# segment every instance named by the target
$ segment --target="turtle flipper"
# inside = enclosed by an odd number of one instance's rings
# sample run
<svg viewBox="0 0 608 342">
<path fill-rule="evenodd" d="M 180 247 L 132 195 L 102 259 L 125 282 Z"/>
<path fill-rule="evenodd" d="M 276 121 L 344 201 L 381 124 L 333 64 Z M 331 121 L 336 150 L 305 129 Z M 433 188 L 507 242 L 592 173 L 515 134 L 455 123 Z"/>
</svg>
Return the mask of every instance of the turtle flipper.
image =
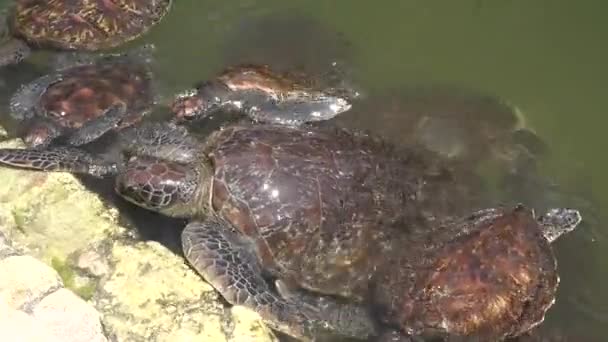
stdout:
<svg viewBox="0 0 608 342">
<path fill-rule="evenodd" d="M 325 95 L 312 98 L 287 100 L 279 102 L 272 100 L 267 101 L 258 106 L 249 106 L 245 111 L 251 119 L 258 122 L 284 125 L 289 126 L 298 126 L 307 123 L 329 120 L 351 108 L 351 104 L 345 98 L 334 96 L 326 96 Z"/>
<path fill-rule="evenodd" d="M 78 129 L 67 138 L 67 143 L 72 146 L 80 146 L 86 144 L 99 138 L 106 133 L 117 126 L 121 121 L 121 120 L 127 116 L 128 112 L 124 103 L 111 105 L 106 111 L 96 118 L 86 122 Z"/>
<path fill-rule="evenodd" d="M 544 236 L 550 243 L 554 241 L 562 235 L 572 231 L 577 227 L 582 220 L 582 216 L 578 210 L 566 208 L 552 208 L 537 219 L 542 228 Z"/>
<path fill-rule="evenodd" d="M 156 48 L 153 44 L 147 44 L 131 49 L 121 53 L 100 53 L 77 51 L 56 52 L 50 59 L 50 64 L 57 70 L 61 70 L 78 66 L 89 65 L 100 62 L 109 61 L 122 61 L 138 63 L 147 63 L 151 62 Z"/>
<path fill-rule="evenodd" d="M 550 149 L 546 142 L 541 139 L 537 134 L 530 130 L 525 128 L 521 128 L 514 131 L 511 135 L 510 139 L 514 145 L 519 145 L 525 148 L 528 153 L 537 158 L 546 156 L 550 153 Z"/>
<path fill-rule="evenodd" d="M 381 335 L 373 337 L 367 340 L 370 342 L 424 342 L 424 338 L 412 336 L 407 336 L 396 330 L 389 329 L 383 332 Z"/>
<path fill-rule="evenodd" d="M 119 137 L 121 147 L 126 153 L 140 156 L 143 155 L 155 158 L 182 163 L 189 163 L 197 160 L 201 148 L 196 138 L 189 133 L 186 127 L 180 126 L 170 123 L 145 122 L 140 125 L 128 128 L 122 131 Z"/>
<path fill-rule="evenodd" d="M 0 47 L 0 67 L 19 63 L 28 57 L 31 53 L 31 49 L 24 41 L 16 39 L 11 39 L 4 43 Z"/>
<path fill-rule="evenodd" d="M 18 120 L 24 120 L 29 119 L 36 115 L 37 109 L 40 102 L 40 98 L 51 84 L 61 81 L 62 77 L 60 74 L 50 74 L 41 77 L 31 82 L 21 86 L 17 92 L 11 98 L 9 107 L 11 116 Z"/>
<path fill-rule="evenodd" d="M 11 37 L 10 20 L 10 16 L 13 14 L 11 10 L 3 10 L 0 14 L 0 35 L 3 41 L 0 45 L 0 67 L 2 67 L 13 64 L 17 64 L 24 60 L 31 54 L 31 50 L 25 41 Z"/>
<path fill-rule="evenodd" d="M 291 336 L 305 340 L 311 340 L 316 332 L 316 321 L 313 317 L 309 317 L 294 303 L 288 301 L 273 292 L 262 276 L 262 272 L 253 254 L 248 250 L 245 242 L 241 240 L 237 232 L 225 221 L 216 217 L 211 217 L 203 222 L 194 221 L 189 224 L 182 233 L 182 245 L 185 256 L 197 272 L 207 281 L 230 303 L 234 305 L 243 305 L 259 313 L 268 326 Z"/>
<path fill-rule="evenodd" d="M 13 167 L 51 172 L 67 172 L 83 174 L 87 174 L 98 177 L 117 174 L 117 168 L 116 164 L 99 159 L 83 151 L 77 149 L 64 147 L 60 147 L 45 150 L 31 149 L 0 149 L 0 165 Z"/>
<path fill-rule="evenodd" d="M 282 297 L 296 303 L 313 312 L 322 314 L 322 317 L 332 329 L 331 334 L 342 337 L 362 339 L 377 335 L 375 322 L 370 316 L 367 306 L 353 303 L 342 302 L 337 299 L 330 296 L 310 293 L 304 290 L 298 289 L 289 289 L 289 286 L 281 280 L 276 280 L 275 286 Z"/>
</svg>

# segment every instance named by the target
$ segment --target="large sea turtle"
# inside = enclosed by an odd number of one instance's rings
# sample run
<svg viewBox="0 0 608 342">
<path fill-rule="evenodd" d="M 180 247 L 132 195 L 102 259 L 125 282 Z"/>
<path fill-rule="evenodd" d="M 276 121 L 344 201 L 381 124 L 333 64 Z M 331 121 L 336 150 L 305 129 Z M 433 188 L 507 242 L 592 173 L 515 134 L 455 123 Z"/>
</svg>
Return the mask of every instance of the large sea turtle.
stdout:
<svg viewBox="0 0 608 342">
<path fill-rule="evenodd" d="M 76 1 L 54 0 L 16 0 L 16 3 L 2 19 L 11 38 L 0 47 L 0 66 L 18 63 L 29 55 L 31 48 L 43 47 L 64 50 L 96 51 L 113 48 L 138 37 L 146 32 L 163 18 L 170 8 L 172 0 L 98 0 Z"/>
<path fill-rule="evenodd" d="M 65 54 L 57 60 L 57 70 L 22 86 L 12 97 L 10 103 L 10 114 L 15 120 L 24 121 L 26 129 L 24 140 L 29 147 L 46 146 L 58 137 L 66 136 L 66 143 L 70 145 L 81 145 L 96 139 L 108 131 L 114 129 L 122 129 L 138 121 L 149 112 L 157 101 L 157 97 L 151 65 L 153 45 L 146 45 L 125 53 L 96 56 L 81 54 Z"/>
<path fill-rule="evenodd" d="M 577 226 L 581 216 L 576 210 L 554 209 L 537 219 L 528 209 L 487 209 L 471 213 L 471 207 L 479 207 L 474 190 L 432 154 L 414 149 L 399 151 L 367 134 L 325 127 L 293 127 L 271 118 L 272 124 L 233 124 L 201 141 L 181 127 L 166 123 L 147 124 L 127 129 L 120 136 L 127 160 L 117 163 L 106 161 L 79 150 L 60 148 L 45 150 L 0 149 L 0 164 L 32 169 L 116 176 L 115 191 L 132 203 L 171 216 L 192 219 L 182 234 L 184 252 L 191 265 L 231 303 L 244 305 L 257 311 L 271 327 L 306 341 L 325 329 L 343 335 L 365 338 L 392 328 L 389 338 L 427 335 L 502 338 L 520 334 L 537 325 L 553 302 L 557 283 L 556 263 L 549 242 Z M 269 285 L 268 278 L 275 278 L 275 288 Z"/>
</svg>

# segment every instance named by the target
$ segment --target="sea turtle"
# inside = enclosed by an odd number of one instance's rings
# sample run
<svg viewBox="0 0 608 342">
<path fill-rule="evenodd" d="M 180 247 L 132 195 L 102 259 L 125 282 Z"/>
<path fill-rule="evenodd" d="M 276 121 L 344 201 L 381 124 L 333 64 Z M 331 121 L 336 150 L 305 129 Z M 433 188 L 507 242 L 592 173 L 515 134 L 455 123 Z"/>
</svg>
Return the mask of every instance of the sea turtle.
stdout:
<svg viewBox="0 0 608 342">
<path fill-rule="evenodd" d="M 537 218 L 533 211 L 519 204 L 514 209 L 504 208 L 483 209 L 465 217 L 441 219 L 431 230 L 423 231 L 421 235 L 412 234 L 393 240 L 395 248 L 406 244 L 409 249 L 390 254 L 381 263 L 371 281 L 373 304 L 377 312 L 383 313 L 383 321 L 408 335 L 438 338 L 463 337 L 467 340 L 494 341 L 517 337 L 528 332 L 543 321 L 546 311 L 553 305 L 559 280 L 556 260 L 550 244 L 562 235 L 575 229 L 582 220 L 580 213 L 575 209 L 553 208 Z"/>
<path fill-rule="evenodd" d="M 177 97 L 172 105 L 172 109 L 178 120 L 184 121 L 205 117 L 220 110 L 234 111 L 246 113 L 256 121 L 267 122 L 274 122 L 279 124 L 296 126 L 305 121 L 323 121 L 349 110 L 352 106 L 350 100 L 358 96 L 358 92 L 353 89 L 341 88 L 324 88 L 321 80 L 300 74 L 276 72 L 265 65 L 247 65 L 243 64 L 228 68 L 211 80 L 203 82 L 194 89 L 185 92 Z"/>
<path fill-rule="evenodd" d="M 420 144 L 446 158 L 468 165 L 489 159 L 501 162 L 503 166 L 522 167 L 516 164 L 546 156 L 548 147 L 525 122 L 525 118 L 519 109 L 500 97 L 477 90 L 455 85 L 439 84 L 404 85 L 378 94 L 372 94 L 360 102 L 349 117 L 340 117 L 337 121 L 346 127 L 366 127 L 373 131 L 381 132 L 390 139 L 401 144 Z M 357 115 L 359 111 L 366 115 Z M 370 117 L 370 112 L 377 113 Z"/>
<path fill-rule="evenodd" d="M 46 146 L 58 137 L 64 136 L 68 145 L 81 145 L 96 139 L 111 129 L 121 129 L 139 121 L 157 102 L 155 86 L 151 68 L 153 45 L 146 45 L 125 53 L 94 56 L 83 54 L 66 54 L 58 59 L 58 69 L 23 86 L 15 93 L 10 102 L 10 113 L 13 118 L 25 123 L 26 130 L 24 139 L 29 147 L 39 147 Z"/>
<path fill-rule="evenodd" d="M 460 219 L 450 219 L 479 206 L 474 190 L 438 158 L 416 149 L 398 150 L 367 134 L 325 127 L 297 127 L 275 124 L 283 120 L 268 119 L 272 124 L 232 124 L 201 141 L 189 134 L 185 128 L 168 123 L 149 123 L 127 129 L 119 136 L 127 159 L 117 163 L 103 160 L 78 149 L 57 148 L 45 150 L 0 149 L 0 164 L 32 169 L 116 176 L 115 191 L 132 203 L 167 215 L 192 219 L 182 234 L 184 254 L 194 268 L 230 302 L 255 309 L 272 328 L 305 340 L 326 329 L 346 336 L 364 337 L 376 335 L 376 323 L 396 328 L 401 336 L 428 334 L 429 330 L 444 329 L 444 333 L 503 337 L 523 332 L 539 322 L 553 299 L 557 276 L 549 242 L 577 225 L 580 217 L 577 211 L 556 209 L 536 221 L 529 210 L 488 209 Z M 445 306 L 451 321 L 442 321 L 435 311 Z M 441 296 L 444 290 L 455 292 L 453 306 Z M 378 323 L 367 309 L 369 305 L 383 313 Z M 497 305 L 494 313 L 481 306 L 483 302 Z M 469 323 L 459 312 L 474 315 Z M 269 286 L 268 279 L 275 278 L 276 288 Z"/>
<path fill-rule="evenodd" d="M 352 42 L 343 34 L 335 28 L 317 19 L 314 15 L 300 11 L 296 8 L 290 7 L 286 9 L 270 11 L 262 14 L 258 11 L 241 11 L 238 24 L 230 23 L 220 45 L 221 60 L 230 65 L 249 63 L 269 65 L 277 69 L 297 69 L 310 74 L 323 74 L 334 71 L 332 64 L 337 63 L 343 65 L 351 62 L 355 53 Z"/>
<path fill-rule="evenodd" d="M 3 17 L 6 29 L 12 38 L 0 46 L 0 66 L 17 63 L 28 56 L 32 47 L 42 47 L 65 50 L 95 51 L 113 48 L 132 40 L 147 32 L 149 28 L 159 22 L 170 9 L 172 0 L 100 0 L 78 1 L 52 0 L 41 1 L 35 0 L 16 0 L 16 4 Z"/>
</svg>

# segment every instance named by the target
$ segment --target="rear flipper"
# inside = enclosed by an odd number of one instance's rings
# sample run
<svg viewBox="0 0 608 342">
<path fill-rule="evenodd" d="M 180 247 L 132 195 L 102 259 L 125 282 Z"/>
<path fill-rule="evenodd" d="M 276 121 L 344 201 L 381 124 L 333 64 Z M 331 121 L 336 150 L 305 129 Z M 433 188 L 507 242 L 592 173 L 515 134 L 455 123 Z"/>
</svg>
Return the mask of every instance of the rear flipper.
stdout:
<svg viewBox="0 0 608 342">
<path fill-rule="evenodd" d="M 269 327 L 299 339 L 311 341 L 318 332 L 327 328 L 317 316 L 307 314 L 297 305 L 277 295 L 269 286 L 263 278 L 257 259 L 249 249 L 247 244 L 229 223 L 217 217 L 211 217 L 203 222 L 192 221 L 182 233 L 182 242 L 184 254 L 195 270 L 219 292 L 230 303 L 234 305 L 242 305 L 258 312 Z"/>
<path fill-rule="evenodd" d="M 114 104 L 98 117 L 86 122 L 78 129 L 67 138 L 67 144 L 74 146 L 80 146 L 93 141 L 99 138 L 109 131 L 117 127 L 120 122 L 126 117 L 128 112 L 124 103 L 120 103 L 118 104 Z"/>
<path fill-rule="evenodd" d="M 304 290 L 295 289 L 289 289 L 288 285 L 281 280 L 276 280 L 275 286 L 282 297 L 301 305 L 314 313 L 321 314 L 324 320 L 326 320 L 328 325 L 332 327 L 331 335 L 339 335 L 342 337 L 362 339 L 371 337 L 377 335 L 375 322 L 370 316 L 367 307 L 363 304 L 345 303 L 326 295 L 319 295 L 308 292 Z"/>
<path fill-rule="evenodd" d="M 18 168 L 52 172 L 68 172 L 82 174 L 87 174 L 98 177 L 117 174 L 118 169 L 116 164 L 99 159 L 83 151 L 77 149 L 64 147 L 60 147 L 44 150 L 20 149 L 0 149 L 0 165 L 8 166 Z"/>
</svg>

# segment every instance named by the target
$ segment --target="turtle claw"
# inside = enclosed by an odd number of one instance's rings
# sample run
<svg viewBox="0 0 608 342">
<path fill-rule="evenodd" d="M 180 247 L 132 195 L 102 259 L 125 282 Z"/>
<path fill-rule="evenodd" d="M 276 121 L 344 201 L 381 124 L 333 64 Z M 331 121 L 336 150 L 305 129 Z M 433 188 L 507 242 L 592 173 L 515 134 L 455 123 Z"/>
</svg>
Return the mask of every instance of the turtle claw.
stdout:
<svg viewBox="0 0 608 342">
<path fill-rule="evenodd" d="M 83 124 L 84 125 L 67 138 L 67 143 L 72 146 L 80 146 L 86 144 L 99 138 L 109 131 L 115 128 L 126 116 L 128 112 L 125 103 L 119 103 L 113 105 L 98 117 Z"/>
<path fill-rule="evenodd" d="M 57 148 L 43 150 L 33 149 L 0 149 L 0 165 L 18 168 L 50 172 L 66 172 L 84 174 L 88 174 L 97 177 L 102 177 L 116 174 L 118 170 L 116 164 L 100 160 L 85 152 L 77 149 L 61 147 Z"/>
<path fill-rule="evenodd" d="M 276 330 L 305 341 L 312 341 L 317 331 L 328 329 L 328 324 L 306 313 L 295 303 L 290 302 L 273 292 L 262 276 L 261 268 L 247 243 L 228 222 L 218 217 L 213 216 L 203 222 L 195 221 L 189 223 L 182 233 L 182 245 L 185 256 L 195 270 L 207 281 L 232 305 L 242 305 L 257 312 L 268 326 Z"/>
</svg>

